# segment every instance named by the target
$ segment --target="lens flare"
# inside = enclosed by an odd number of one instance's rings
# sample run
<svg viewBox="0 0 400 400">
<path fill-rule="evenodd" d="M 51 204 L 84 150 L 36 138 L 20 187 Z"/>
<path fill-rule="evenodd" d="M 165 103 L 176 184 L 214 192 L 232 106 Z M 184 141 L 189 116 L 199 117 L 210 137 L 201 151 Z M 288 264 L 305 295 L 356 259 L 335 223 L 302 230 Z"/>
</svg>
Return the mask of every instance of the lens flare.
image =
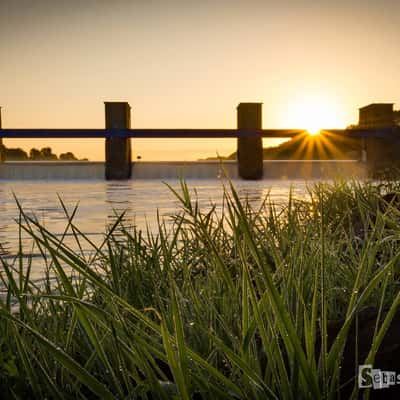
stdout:
<svg viewBox="0 0 400 400">
<path fill-rule="evenodd" d="M 321 130 L 329 128 L 342 128 L 346 125 L 343 118 L 342 111 L 339 106 L 341 104 L 325 97 L 321 96 L 313 96 L 303 96 L 293 100 L 287 111 L 287 127 L 300 128 L 305 130 L 312 136 L 319 134 Z"/>
</svg>

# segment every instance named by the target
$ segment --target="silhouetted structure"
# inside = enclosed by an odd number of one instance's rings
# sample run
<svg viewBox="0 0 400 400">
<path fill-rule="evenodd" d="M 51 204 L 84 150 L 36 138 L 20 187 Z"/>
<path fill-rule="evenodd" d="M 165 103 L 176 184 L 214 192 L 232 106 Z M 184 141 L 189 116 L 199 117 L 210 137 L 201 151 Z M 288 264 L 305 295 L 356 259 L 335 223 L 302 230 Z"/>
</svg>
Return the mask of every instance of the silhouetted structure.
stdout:
<svg viewBox="0 0 400 400">
<path fill-rule="evenodd" d="M 390 172 L 392 169 L 400 167 L 399 161 L 400 149 L 400 134 L 389 132 L 381 137 L 372 137 L 363 139 L 363 148 L 366 155 L 366 159 L 371 176 L 375 176 L 384 173 Z M 359 128 L 390 128 L 396 126 L 396 120 L 397 114 L 393 109 L 393 103 L 373 103 L 359 109 Z"/>
<path fill-rule="evenodd" d="M 373 103 L 359 109 L 359 122 L 358 126 L 364 128 L 374 128 L 389 127 L 394 125 L 394 118 L 393 103 Z"/>
<path fill-rule="evenodd" d="M 0 129 L 0 138 L 100 138 L 105 138 L 106 145 L 105 150 L 106 154 L 105 173 L 106 179 L 129 179 L 131 175 L 131 138 L 179 138 L 183 139 L 198 138 L 236 138 L 238 149 L 238 175 L 245 179 L 260 179 L 263 175 L 263 159 L 262 138 L 304 138 L 306 131 L 302 129 L 262 129 L 262 103 L 240 103 L 237 109 L 237 129 L 130 129 L 130 105 L 126 102 L 105 102 L 105 129 Z M 365 127 L 355 126 L 350 129 L 322 129 L 323 135 L 346 139 L 347 143 L 352 140 L 366 143 L 364 147 L 372 154 L 367 156 L 373 166 L 373 159 L 380 160 L 388 154 L 375 149 L 382 147 L 369 144 L 377 142 L 385 143 L 386 150 L 391 149 L 389 160 L 400 160 L 400 152 L 399 147 L 391 145 L 396 141 L 400 143 L 400 126 L 387 126 L 382 121 L 384 117 L 376 117 L 380 122 L 379 127 Z M 366 117 L 362 116 L 362 123 L 366 122 Z M 389 108 L 384 107 L 386 113 Z M 393 115 L 391 121 L 395 121 Z"/>
<path fill-rule="evenodd" d="M 262 136 L 256 137 L 239 137 L 237 140 L 237 157 L 239 169 L 239 176 L 244 179 L 261 179 L 263 176 L 263 157 Z M 237 108 L 237 126 L 238 130 L 262 130 L 262 103 L 240 103 Z"/>
<path fill-rule="evenodd" d="M 124 137 L 112 136 L 106 138 L 106 163 L 105 176 L 107 180 L 118 180 L 129 179 L 131 176 L 131 142 L 129 137 Z M 130 112 L 130 105 L 126 102 L 105 102 L 105 123 L 106 129 L 116 130 L 117 131 L 123 129 L 130 129 L 131 125 Z"/>
</svg>

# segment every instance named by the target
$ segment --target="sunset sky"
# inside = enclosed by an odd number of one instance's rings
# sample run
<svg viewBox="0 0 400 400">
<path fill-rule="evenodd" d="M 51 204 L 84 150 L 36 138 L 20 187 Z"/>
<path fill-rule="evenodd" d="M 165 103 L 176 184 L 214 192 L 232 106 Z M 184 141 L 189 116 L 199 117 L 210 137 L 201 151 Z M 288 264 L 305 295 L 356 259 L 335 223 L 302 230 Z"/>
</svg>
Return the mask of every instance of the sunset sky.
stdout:
<svg viewBox="0 0 400 400">
<path fill-rule="evenodd" d="M 3 108 L 3 128 L 104 128 L 104 101 L 128 101 L 132 108 L 132 128 L 236 128 L 236 107 L 239 102 L 263 102 L 263 128 L 302 128 L 316 120 L 328 128 L 341 127 L 357 122 L 359 107 L 374 102 L 393 102 L 400 109 L 400 0 L 280 0 L 183 0 L 0 0 L 0 104 Z M 134 157 L 140 154 L 144 160 L 190 160 L 219 154 L 226 155 L 235 150 L 235 140 L 153 140 L 133 140 Z M 7 146 L 28 148 L 50 145 L 56 153 L 71 151 L 80 157 L 96 160 L 104 160 L 104 140 L 54 140 L 48 142 L 41 140 L 5 140 Z"/>
</svg>

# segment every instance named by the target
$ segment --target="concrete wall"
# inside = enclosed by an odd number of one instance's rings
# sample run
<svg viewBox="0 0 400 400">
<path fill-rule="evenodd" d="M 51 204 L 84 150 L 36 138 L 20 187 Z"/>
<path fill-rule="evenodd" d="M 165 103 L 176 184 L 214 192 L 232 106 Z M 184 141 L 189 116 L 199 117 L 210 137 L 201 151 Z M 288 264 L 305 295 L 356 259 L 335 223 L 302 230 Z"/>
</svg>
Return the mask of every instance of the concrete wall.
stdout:
<svg viewBox="0 0 400 400">
<path fill-rule="evenodd" d="M 276 161 L 263 161 L 264 171 L 264 179 L 324 179 L 347 178 L 354 178 L 363 179 L 367 178 L 367 169 L 365 164 L 358 161 L 348 160 L 339 160 L 335 161 L 327 160 L 315 161 L 281 160 Z"/>
<path fill-rule="evenodd" d="M 0 164 L 0 179 L 19 180 L 34 180 L 63 179 L 104 179 L 105 171 L 105 167 L 104 162 L 58 162 L 60 161 L 54 162 L 36 161 L 38 162 L 5 162 Z"/>
<path fill-rule="evenodd" d="M 274 161 L 265 160 L 263 164 L 264 172 L 264 179 L 310 179 L 357 178 L 366 178 L 367 172 L 365 164 L 353 160 L 325 161 L 294 161 L 290 160 Z M 6 162 L 0 164 L 0 179 L 7 180 L 21 180 L 78 179 L 104 179 L 105 171 L 104 162 Z M 181 176 L 198 179 L 211 179 L 223 176 L 221 165 L 219 161 L 203 161 L 201 162 L 138 162 L 132 163 L 132 179 L 172 179 Z M 232 179 L 238 179 L 238 170 L 236 161 L 225 161 L 222 166 Z"/>
</svg>

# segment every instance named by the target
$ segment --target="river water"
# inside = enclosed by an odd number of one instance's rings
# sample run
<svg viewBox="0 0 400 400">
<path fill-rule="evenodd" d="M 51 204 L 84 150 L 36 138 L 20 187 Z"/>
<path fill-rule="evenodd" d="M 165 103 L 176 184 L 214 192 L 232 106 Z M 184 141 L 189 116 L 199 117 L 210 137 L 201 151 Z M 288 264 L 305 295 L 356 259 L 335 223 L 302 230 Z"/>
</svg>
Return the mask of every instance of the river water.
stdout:
<svg viewBox="0 0 400 400">
<path fill-rule="evenodd" d="M 18 223 L 19 213 L 16 198 L 20 203 L 25 213 L 30 216 L 35 216 L 41 224 L 56 235 L 62 235 L 67 223 L 67 218 L 60 201 L 61 198 L 70 213 L 78 204 L 78 210 L 74 219 L 75 224 L 95 243 L 100 243 L 107 229 L 115 220 L 116 216 L 126 210 L 125 224 L 144 230 L 148 228 L 154 232 L 157 225 L 157 211 L 166 221 L 179 210 L 180 203 L 166 184 L 179 189 L 179 179 L 168 179 L 164 181 L 152 179 L 142 179 L 119 182 L 96 180 L 51 180 L 47 181 L 35 180 L 26 181 L 16 180 L 0 181 L 0 251 L 3 257 L 11 262 L 17 251 L 19 234 Z M 287 200 L 290 189 L 295 197 L 304 198 L 307 192 L 307 183 L 303 180 L 286 181 L 278 180 L 246 181 L 232 180 L 241 197 L 247 197 L 255 205 L 260 204 L 268 192 L 275 203 L 283 203 Z M 220 179 L 187 179 L 187 185 L 204 210 L 209 209 L 213 203 L 220 209 L 222 203 L 223 185 Z M 42 261 L 38 254 L 34 254 L 32 277 L 39 279 L 43 273 Z M 31 240 L 24 233 L 23 238 L 24 248 L 29 251 Z M 68 236 L 66 242 L 70 241 L 73 247 L 73 236 Z"/>
</svg>

